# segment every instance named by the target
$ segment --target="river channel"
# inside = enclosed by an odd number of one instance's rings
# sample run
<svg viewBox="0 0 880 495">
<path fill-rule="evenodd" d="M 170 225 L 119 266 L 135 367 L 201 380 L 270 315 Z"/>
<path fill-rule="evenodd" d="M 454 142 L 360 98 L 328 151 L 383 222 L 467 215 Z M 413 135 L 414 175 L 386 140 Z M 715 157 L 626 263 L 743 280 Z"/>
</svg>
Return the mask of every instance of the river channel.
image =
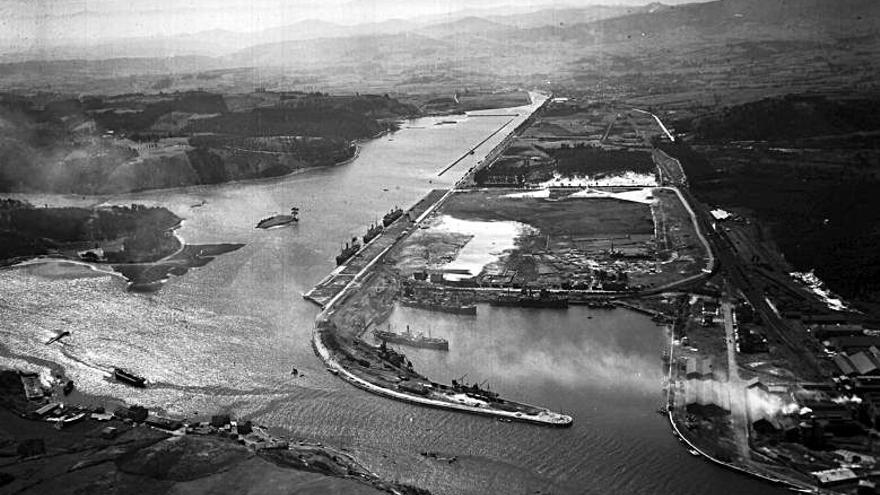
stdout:
<svg viewBox="0 0 880 495">
<path fill-rule="evenodd" d="M 511 118 L 496 116 L 456 116 L 457 124 L 439 124 L 450 117 L 420 119 L 404 123 L 400 131 L 363 144 L 359 157 L 350 164 L 307 172 L 273 180 L 98 198 L 45 196 L 25 198 L 39 204 L 147 203 L 165 206 L 186 220 L 178 233 L 189 243 L 245 243 L 244 247 L 180 277 L 172 277 L 158 293 L 127 293 L 125 280 L 74 266 L 52 263 L 0 271 L 0 366 L 42 367 L 51 361 L 64 366 L 79 388 L 93 396 L 116 397 L 179 415 L 208 414 L 222 410 L 288 431 L 289 435 L 348 449 L 379 475 L 425 487 L 434 493 L 771 494 L 782 490 L 691 457 L 673 436 L 666 418 L 654 412 L 664 402 L 661 354 L 667 343 L 666 331 L 641 315 L 619 309 L 534 310 L 480 306 L 477 318 L 396 308 L 390 323 L 449 338 L 449 353 L 416 349 L 409 354 L 417 369 L 434 378 L 447 381 L 467 374 L 467 381 L 485 381 L 502 395 L 573 415 L 574 427 L 555 429 L 415 406 L 371 395 L 327 373 L 309 343 L 318 308 L 300 297 L 331 270 L 341 242 L 362 232 L 394 205 L 408 207 L 433 188 L 448 187 L 507 133 L 503 131 L 440 178 L 436 174 Z M 265 231 L 253 228 L 259 219 L 273 212 L 286 212 L 292 205 L 300 208 L 301 221 L 296 226 Z M 154 385 L 143 391 L 108 381 L 105 373 L 116 365 L 146 376 Z M 426 449 L 458 457 L 452 465 L 419 455 Z M 43 343 L 62 329 L 73 333 L 63 345 L 47 346 Z M 530 108 L 506 110 L 520 115 L 513 127 Z"/>
</svg>

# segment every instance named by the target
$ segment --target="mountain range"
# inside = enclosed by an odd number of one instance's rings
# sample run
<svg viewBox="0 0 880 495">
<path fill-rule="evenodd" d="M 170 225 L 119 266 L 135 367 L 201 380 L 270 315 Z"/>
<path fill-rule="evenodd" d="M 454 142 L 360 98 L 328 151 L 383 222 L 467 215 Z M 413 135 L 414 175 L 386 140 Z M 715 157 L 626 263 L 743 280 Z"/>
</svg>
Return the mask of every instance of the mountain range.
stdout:
<svg viewBox="0 0 880 495">
<path fill-rule="evenodd" d="M 873 0 L 716 0 L 707 2 L 673 5 L 654 3 L 638 6 L 553 7 L 521 12 L 499 9 L 463 11 L 454 16 L 389 20 L 348 27 L 316 20 L 250 33 L 236 33 L 220 30 L 167 37 L 118 39 L 87 46 L 74 45 L 6 54 L 0 60 L 0 83 L 15 75 L 22 84 L 46 72 L 86 72 L 93 78 L 165 72 L 175 74 L 248 68 L 260 71 L 258 75 L 241 76 L 233 85 L 247 79 L 298 78 L 318 81 L 336 78 L 352 86 L 369 82 L 378 87 L 449 81 L 526 83 L 611 75 L 620 68 L 632 73 L 642 67 L 656 72 L 668 64 L 669 70 L 697 70 L 700 63 L 718 64 L 725 57 L 746 64 L 775 57 L 793 50 L 802 55 L 806 48 L 831 65 L 857 57 L 856 66 L 880 51 L 880 2 Z"/>
</svg>

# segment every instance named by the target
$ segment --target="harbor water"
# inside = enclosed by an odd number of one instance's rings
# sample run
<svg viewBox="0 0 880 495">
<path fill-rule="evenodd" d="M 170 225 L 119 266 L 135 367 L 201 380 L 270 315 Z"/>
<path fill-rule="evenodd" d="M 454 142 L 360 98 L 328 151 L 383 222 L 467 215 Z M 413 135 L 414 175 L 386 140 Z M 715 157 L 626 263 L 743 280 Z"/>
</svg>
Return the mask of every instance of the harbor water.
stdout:
<svg viewBox="0 0 880 495">
<path fill-rule="evenodd" d="M 644 316 L 623 309 L 605 310 L 574 307 L 565 310 L 502 308 L 479 305 L 477 317 L 440 314 L 409 308 L 396 308 L 389 323 L 449 339 L 450 351 L 406 350 L 418 370 L 435 379 L 484 383 L 504 396 L 573 415 L 572 428 L 556 429 L 410 405 L 365 393 L 326 372 L 309 344 L 318 308 L 300 297 L 333 268 L 340 243 L 358 235 L 395 205 L 406 208 L 434 188 L 448 187 L 507 133 L 501 132 L 440 178 L 436 174 L 511 118 L 503 116 L 456 116 L 457 124 L 435 125 L 445 118 L 425 118 L 403 123 L 399 131 L 363 144 L 358 158 L 348 165 L 308 171 L 279 179 L 96 198 L 45 196 L 25 198 L 39 204 L 145 203 L 166 206 L 185 220 L 178 232 L 187 243 L 242 243 L 246 246 L 169 281 L 158 293 L 127 293 L 125 280 L 78 265 L 52 263 L 0 270 L 0 366 L 47 369 L 51 362 L 63 366 L 81 390 L 95 397 L 114 397 L 186 417 L 227 411 L 285 431 L 290 436 L 348 449 L 379 475 L 424 487 L 438 494 L 484 493 L 773 494 L 783 490 L 717 467 L 688 454 L 672 434 L 667 420 L 654 411 L 664 403 L 662 351 L 668 342 L 666 332 Z M 294 226 L 269 230 L 253 228 L 266 215 L 285 212 L 299 206 L 301 222 Z M 141 391 L 109 380 L 109 371 L 118 366 L 148 378 L 151 386 Z M 458 458 L 453 464 L 419 455 L 430 450 Z M 72 333 L 60 346 L 43 344 L 62 329 Z M 529 108 L 507 110 L 520 115 L 510 128 L 523 119 Z"/>
</svg>

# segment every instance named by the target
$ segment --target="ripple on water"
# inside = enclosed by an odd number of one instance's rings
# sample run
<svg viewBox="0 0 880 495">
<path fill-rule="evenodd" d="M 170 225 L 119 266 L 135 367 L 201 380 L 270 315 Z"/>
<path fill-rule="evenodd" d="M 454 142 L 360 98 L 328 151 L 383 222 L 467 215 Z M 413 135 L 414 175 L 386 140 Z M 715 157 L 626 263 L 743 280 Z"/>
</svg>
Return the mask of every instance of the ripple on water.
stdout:
<svg viewBox="0 0 880 495">
<path fill-rule="evenodd" d="M 398 131 L 393 142 L 379 140 L 364 144 L 359 159 L 350 165 L 311 172 L 274 181 L 134 194 L 113 201 L 163 204 L 187 219 L 180 233 L 191 243 L 241 242 L 246 246 L 169 282 L 158 294 L 128 294 L 120 278 L 40 275 L 23 270 L 0 270 L 0 365 L 17 365 L 31 357 L 61 363 L 84 389 L 183 414 L 208 413 L 224 408 L 266 424 L 288 427 L 296 438 L 308 438 L 348 448 L 379 474 L 421 485 L 439 494 L 552 493 L 712 494 L 779 493 L 770 487 L 714 467 L 687 454 L 669 432 L 668 424 L 653 412 L 660 403 L 662 332 L 645 317 L 617 310 L 585 316 L 577 310 L 554 312 L 481 307 L 476 322 L 405 313 L 451 339 L 450 354 L 411 353 L 419 369 L 443 382 L 470 372 L 468 380 L 486 380 L 502 394 L 568 412 L 576 418 L 570 429 L 550 429 L 404 404 L 365 393 L 326 373 L 309 344 L 316 309 L 299 296 L 330 271 L 339 240 L 362 234 L 364 227 L 395 205 L 410 206 L 432 188 L 447 184 L 481 157 L 470 157 L 440 179 L 435 174 L 508 119 L 485 117 L 466 119 L 453 126 L 426 126 Z M 252 228 L 266 212 L 287 210 L 292 205 L 301 207 L 301 222 L 294 228 L 266 232 Z M 100 370 L 122 364 L 161 385 L 140 391 L 107 380 Z M 425 449 L 458 455 L 462 461 L 445 465 L 418 455 Z M 73 338 L 63 345 L 44 346 L 44 342 L 61 329 L 71 329 Z M 294 379 L 289 373 L 293 365 L 306 376 Z"/>
</svg>

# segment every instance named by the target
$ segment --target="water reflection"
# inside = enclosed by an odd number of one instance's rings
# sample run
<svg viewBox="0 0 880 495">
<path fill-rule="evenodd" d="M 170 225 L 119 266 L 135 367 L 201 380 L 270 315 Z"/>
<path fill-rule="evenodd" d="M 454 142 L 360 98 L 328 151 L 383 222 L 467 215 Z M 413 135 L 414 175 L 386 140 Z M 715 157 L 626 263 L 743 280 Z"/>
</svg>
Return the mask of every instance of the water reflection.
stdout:
<svg viewBox="0 0 880 495">
<path fill-rule="evenodd" d="M 587 388 L 641 394 L 656 394 L 663 372 L 660 361 L 663 331 L 656 327 L 646 327 L 652 332 L 645 334 L 645 325 L 640 316 L 621 310 L 594 310 L 584 307 L 572 307 L 566 310 L 544 309 L 501 308 L 480 304 L 476 318 L 438 313 L 398 305 L 388 320 L 392 327 L 402 329 L 408 324 L 416 332 L 420 331 L 445 338 L 451 343 L 448 353 L 418 349 L 403 348 L 417 367 L 431 377 L 448 381 L 467 373 L 471 381 L 487 380 L 497 389 L 529 389 L 537 396 L 542 388 L 548 385 L 575 390 Z"/>
</svg>

